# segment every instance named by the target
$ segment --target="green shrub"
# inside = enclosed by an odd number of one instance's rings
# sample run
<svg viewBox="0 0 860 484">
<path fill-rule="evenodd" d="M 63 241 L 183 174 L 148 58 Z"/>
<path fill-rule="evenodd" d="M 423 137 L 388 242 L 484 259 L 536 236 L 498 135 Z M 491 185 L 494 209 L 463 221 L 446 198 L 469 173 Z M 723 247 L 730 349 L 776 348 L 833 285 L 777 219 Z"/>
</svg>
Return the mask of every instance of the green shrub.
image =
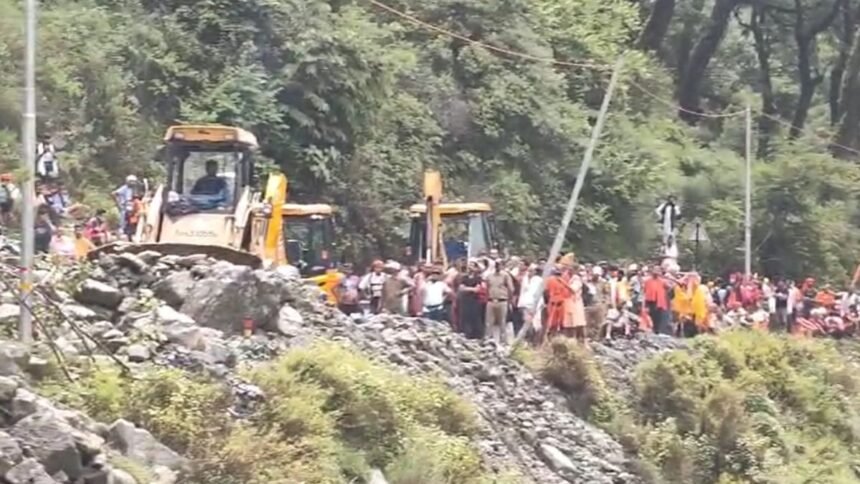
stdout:
<svg viewBox="0 0 860 484">
<path fill-rule="evenodd" d="M 152 432 L 155 437 L 192 460 L 193 472 L 183 480 L 191 484 L 280 484 L 361 482 L 372 467 L 388 469 L 395 475 L 391 482 L 410 482 L 484 484 L 497 481 L 497 476 L 484 471 L 481 459 L 468 437 L 478 431 L 475 409 L 434 379 L 407 376 L 373 363 L 358 354 L 333 344 L 320 344 L 311 348 L 291 351 L 279 359 L 249 371 L 246 376 L 267 394 L 259 412 L 250 421 L 238 422 L 229 416 L 230 393 L 219 383 L 175 369 L 151 370 L 131 380 L 113 369 L 88 369 L 75 387 L 63 387 L 57 382 L 45 382 L 42 389 L 106 422 L 123 417 Z M 506 475 L 503 482 L 515 482 L 514 476 Z"/>
<path fill-rule="evenodd" d="M 661 355 L 641 365 L 636 376 L 636 397 L 631 408 L 638 431 L 626 434 L 646 435 L 645 439 L 628 439 L 628 450 L 638 446 L 645 459 L 656 464 L 665 481 L 717 483 L 744 482 L 808 482 L 839 483 L 856 481 L 854 457 L 860 443 L 860 380 L 830 342 L 796 339 L 750 331 L 734 331 L 715 337 L 697 338 L 691 349 Z"/>
<path fill-rule="evenodd" d="M 110 457 L 110 462 L 113 467 L 124 471 L 134 478 L 137 483 L 147 483 L 155 481 L 155 476 L 146 467 L 135 461 L 119 454 L 112 454 Z"/>
<path fill-rule="evenodd" d="M 571 409 L 578 415 L 599 423 L 605 423 L 611 421 L 615 412 L 614 405 L 607 387 L 594 360 L 593 356 L 587 348 L 570 339 L 564 338 L 554 338 L 550 344 L 549 351 L 540 355 L 540 363 L 534 364 L 543 378 L 565 393 L 568 398 Z"/>
</svg>

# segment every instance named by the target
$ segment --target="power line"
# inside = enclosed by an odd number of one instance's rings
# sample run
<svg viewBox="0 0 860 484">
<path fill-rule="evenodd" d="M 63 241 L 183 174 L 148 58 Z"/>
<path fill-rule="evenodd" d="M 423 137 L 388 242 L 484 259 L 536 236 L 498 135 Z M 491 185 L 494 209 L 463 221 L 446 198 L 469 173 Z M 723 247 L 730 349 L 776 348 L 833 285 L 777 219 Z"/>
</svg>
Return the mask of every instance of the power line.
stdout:
<svg viewBox="0 0 860 484">
<path fill-rule="evenodd" d="M 806 134 L 815 135 L 815 133 L 807 128 L 797 128 L 793 124 L 776 117 L 763 112 L 757 111 L 757 114 L 761 116 L 776 122 L 791 129 L 795 128 L 799 131 Z M 860 150 L 855 149 L 832 141 L 828 141 L 828 145 L 839 148 L 848 152 L 858 155 L 860 155 Z"/>
<path fill-rule="evenodd" d="M 722 113 L 709 113 L 701 111 L 696 111 L 685 108 L 671 101 L 662 98 L 637 83 L 629 80 L 627 83 L 636 88 L 642 93 L 660 103 L 677 111 L 706 118 L 726 118 L 744 115 L 747 110 L 741 110 Z"/>
<path fill-rule="evenodd" d="M 578 62 L 564 61 L 548 57 L 542 57 L 501 47 L 472 39 L 466 36 L 440 27 L 424 21 L 412 15 L 383 3 L 378 0 L 367 0 L 373 5 L 383 10 L 422 28 L 478 47 L 510 57 L 568 68 L 581 68 L 597 70 L 603 73 L 612 72 L 613 66 L 589 61 Z M 728 113 L 709 113 L 701 111 L 695 111 L 682 107 L 671 101 L 662 98 L 629 79 L 627 82 L 658 102 L 674 109 L 679 112 L 706 118 L 725 118 L 743 115 L 746 112 L 742 110 Z"/>
<path fill-rule="evenodd" d="M 513 50 L 472 39 L 466 36 L 443 28 L 424 21 L 410 14 L 390 6 L 378 0 L 367 0 L 373 5 L 387 12 L 422 28 L 505 56 L 567 68 L 581 68 L 597 70 L 603 73 L 611 72 L 613 68 L 611 65 L 587 61 L 575 62 L 558 60 L 553 58 L 537 56 L 523 52 Z M 714 119 L 723 119 L 737 117 L 746 115 L 747 109 L 720 113 L 716 113 L 688 109 L 671 100 L 661 97 L 633 80 L 627 79 L 627 84 L 635 88 L 648 97 L 661 104 L 678 112 L 700 117 Z M 793 128 L 792 124 L 758 110 L 753 110 L 754 113 L 786 126 Z M 860 155 L 860 151 L 834 142 L 828 142 L 830 146 L 836 147 L 855 154 Z M 799 130 L 808 134 L 812 132 L 805 128 Z"/>
<path fill-rule="evenodd" d="M 542 57 L 497 46 L 472 39 L 421 20 L 405 12 L 396 9 L 377 0 L 367 0 L 372 4 L 394 15 L 404 19 L 416 25 L 443 35 L 495 52 L 508 56 L 536 62 L 541 62 L 564 67 L 578 67 L 603 71 L 608 72 L 612 71 L 613 67 L 607 64 L 600 64 L 589 62 L 576 62 L 562 61 L 548 57 Z"/>
</svg>

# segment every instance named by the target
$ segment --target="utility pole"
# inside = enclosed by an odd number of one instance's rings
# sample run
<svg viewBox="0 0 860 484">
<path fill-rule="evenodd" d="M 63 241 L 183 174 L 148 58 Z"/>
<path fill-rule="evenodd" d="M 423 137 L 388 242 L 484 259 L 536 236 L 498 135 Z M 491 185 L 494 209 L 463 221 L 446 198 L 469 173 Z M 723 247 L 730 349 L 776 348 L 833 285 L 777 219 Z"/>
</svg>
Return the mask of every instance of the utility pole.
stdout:
<svg viewBox="0 0 860 484">
<path fill-rule="evenodd" d="M 751 232 L 752 224 L 751 203 L 752 181 L 751 171 L 752 159 L 752 113 L 751 108 L 748 104 L 746 111 L 746 136 L 745 191 L 745 209 L 744 232 L 745 264 L 745 275 L 749 278 L 752 274 L 752 263 Z"/>
<path fill-rule="evenodd" d="M 23 307 L 31 307 L 31 296 L 33 280 L 34 238 L 35 212 L 34 208 L 35 186 L 36 114 L 35 89 L 35 65 L 37 0 L 26 0 L 26 22 L 25 29 L 26 39 L 25 62 L 24 110 L 22 120 L 22 152 L 27 174 L 22 184 L 22 235 L 21 276 L 20 287 Z M 29 343 L 33 340 L 32 314 L 23 308 L 20 312 L 19 329 L 19 338 L 22 342 Z"/>
<path fill-rule="evenodd" d="M 615 64 L 607 90 L 604 96 L 597 120 L 593 128 L 591 138 L 587 148 L 570 198 L 558 232 L 554 241 L 546 264 L 543 271 L 543 277 L 547 278 L 552 271 L 552 267 L 559 255 L 577 204 L 579 195 L 583 186 L 591 161 L 603 127 L 613 93 L 617 84 L 618 78 L 624 62 L 622 56 Z"/>
</svg>

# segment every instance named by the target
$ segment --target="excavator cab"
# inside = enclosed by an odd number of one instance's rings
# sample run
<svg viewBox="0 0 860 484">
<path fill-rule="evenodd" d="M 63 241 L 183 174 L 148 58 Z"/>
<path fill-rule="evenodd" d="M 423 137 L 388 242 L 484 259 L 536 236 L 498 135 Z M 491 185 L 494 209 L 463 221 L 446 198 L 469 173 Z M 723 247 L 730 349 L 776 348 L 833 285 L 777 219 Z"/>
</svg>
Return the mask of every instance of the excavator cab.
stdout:
<svg viewBox="0 0 860 484">
<path fill-rule="evenodd" d="M 280 238 L 281 230 L 281 207 L 286 198 L 287 178 L 281 173 L 271 174 L 262 193 L 256 186 L 257 181 L 254 177 L 253 155 L 258 146 L 255 135 L 239 128 L 219 125 L 179 125 L 168 128 L 159 157 L 166 167 L 166 181 L 147 199 L 135 235 L 136 243 L 115 242 L 98 248 L 88 255 L 94 259 L 102 253 L 154 250 L 165 254 L 186 255 L 201 253 L 237 264 L 258 267 L 263 263 L 280 264 L 286 261 Z"/>
<path fill-rule="evenodd" d="M 287 203 L 282 206 L 284 239 L 286 246 L 286 253 L 288 262 L 297 267 L 303 276 L 308 277 L 318 276 L 326 273 L 326 270 L 333 267 L 334 263 L 332 251 L 334 244 L 334 233 L 333 208 L 326 204 L 301 204 Z"/>
<path fill-rule="evenodd" d="M 446 261 L 453 261 L 462 257 L 471 258 L 488 252 L 492 249 L 497 248 L 495 223 L 491 206 L 485 203 L 441 203 L 436 206 L 441 222 L 440 238 Z M 417 204 L 410 207 L 409 212 L 411 221 L 409 247 L 413 262 L 419 259 L 432 260 L 429 256 L 427 204 Z"/>
<path fill-rule="evenodd" d="M 244 235 L 244 224 L 246 220 L 253 193 L 253 152 L 258 146 L 254 135 L 242 129 L 224 126 L 181 125 L 169 128 L 164 138 L 167 181 L 161 194 L 161 210 L 163 214 L 158 242 L 163 243 L 206 245 L 241 248 Z"/>
</svg>

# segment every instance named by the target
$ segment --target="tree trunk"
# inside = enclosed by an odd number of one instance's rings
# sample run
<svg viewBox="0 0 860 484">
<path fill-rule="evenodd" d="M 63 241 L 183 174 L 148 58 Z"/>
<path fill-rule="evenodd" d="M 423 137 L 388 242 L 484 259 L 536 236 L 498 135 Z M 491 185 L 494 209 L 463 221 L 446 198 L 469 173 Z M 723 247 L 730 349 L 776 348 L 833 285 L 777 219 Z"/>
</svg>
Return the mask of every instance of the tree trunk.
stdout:
<svg viewBox="0 0 860 484">
<path fill-rule="evenodd" d="M 777 112 L 771 75 L 770 62 L 770 48 L 764 26 L 766 19 L 766 11 L 764 7 L 756 6 L 751 14 L 751 20 L 749 28 L 753 35 L 755 49 L 759 66 L 760 75 L 762 110 L 763 116 L 759 116 L 758 123 L 758 135 L 759 139 L 757 151 L 757 158 L 766 159 L 769 152 L 769 143 L 774 127 L 774 121 L 768 116 L 776 116 Z"/>
<path fill-rule="evenodd" d="M 724 35 L 733 10 L 743 0 L 715 0 L 709 21 L 705 31 L 696 44 L 685 67 L 678 91 L 679 103 L 683 109 L 680 113 L 680 117 L 693 124 L 699 117 L 692 113 L 700 112 L 700 88 L 703 76 L 713 56 L 716 52 Z"/>
<path fill-rule="evenodd" d="M 675 4 L 675 0 L 656 0 L 643 30 L 637 42 L 638 48 L 644 51 L 658 51 L 660 48 L 671 23 L 674 14 Z"/>
<path fill-rule="evenodd" d="M 812 61 L 817 48 L 815 38 L 832 24 L 840 10 L 845 4 L 845 0 L 834 0 L 830 11 L 823 17 L 807 26 L 804 18 L 805 12 L 801 0 L 795 0 L 795 36 L 798 52 L 798 71 L 800 83 L 800 94 L 792 120 L 792 124 L 789 135 L 792 140 L 798 138 L 804 127 L 814 94 L 817 87 L 823 80 L 823 76 L 813 72 Z"/>
<path fill-rule="evenodd" d="M 839 55 L 830 75 L 829 92 L 828 98 L 831 122 L 832 127 L 837 125 L 841 116 L 840 109 L 840 97 L 843 77 L 848 60 L 850 56 L 855 34 L 856 22 L 855 13 L 847 3 L 842 7 L 842 29 L 839 39 Z"/>
<path fill-rule="evenodd" d="M 841 100 L 840 107 L 841 116 L 836 141 L 840 146 L 856 149 L 858 145 L 857 140 L 857 133 L 860 128 L 860 35 L 856 35 L 850 56 L 846 68 L 840 96 Z M 855 156 L 853 152 L 835 145 L 832 150 L 836 156 L 843 158 L 851 158 Z"/>
<path fill-rule="evenodd" d="M 789 136 L 792 140 L 798 138 L 804 128 L 810 106 L 817 86 L 822 80 L 821 76 L 813 75 L 811 64 L 811 57 L 813 48 L 812 41 L 798 38 L 798 70 L 800 81 L 800 92 L 792 120 Z"/>
<path fill-rule="evenodd" d="M 687 65 L 692 48 L 697 24 L 695 17 L 689 13 L 700 13 L 704 7 L 704 0 L 692 0 L 691 8 L 686 13 L 681 15 L 679 20 L 683 27 L 679 36 L 676 42 L 676 50 L 675 48 L 677 75 L 674 77 L 679 84 Z"/>
</svg>

